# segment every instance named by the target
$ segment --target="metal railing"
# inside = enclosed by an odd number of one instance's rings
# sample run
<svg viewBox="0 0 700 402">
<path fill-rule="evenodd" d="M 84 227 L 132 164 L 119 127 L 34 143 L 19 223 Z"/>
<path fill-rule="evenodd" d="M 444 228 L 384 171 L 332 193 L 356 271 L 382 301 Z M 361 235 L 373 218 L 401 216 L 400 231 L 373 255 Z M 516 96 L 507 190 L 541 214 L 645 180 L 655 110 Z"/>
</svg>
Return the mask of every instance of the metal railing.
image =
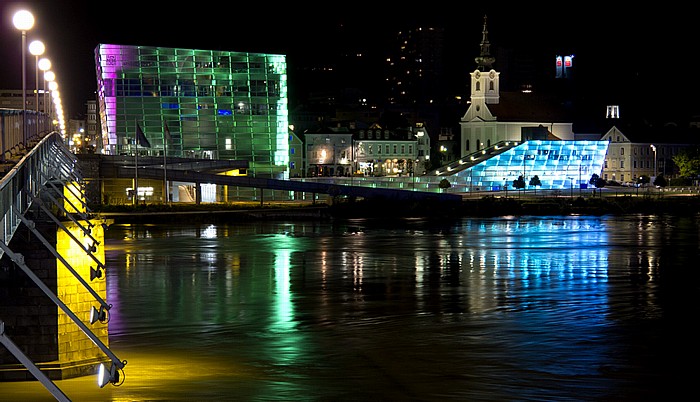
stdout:
<svg viewBox="0 0 700 402">
<path fill-rule="evenodd" d="M 0 183 L 0 224 L 2 228 L 0 236 L 5 245 L 9 244 L 17 228 L 22 222 L 16 211 L 26 212 L 34 199 L 49 180 L 56 180 L 61 182 L 82 180 L 79 174 L 77 158 L 68 150 L 57 132 L 52 132 L 44 137 L 14 164 L 10 165 L 5 165 L 6 171 Z M 0 249 L 0 258 L 4 254 Z"/>
</svg>

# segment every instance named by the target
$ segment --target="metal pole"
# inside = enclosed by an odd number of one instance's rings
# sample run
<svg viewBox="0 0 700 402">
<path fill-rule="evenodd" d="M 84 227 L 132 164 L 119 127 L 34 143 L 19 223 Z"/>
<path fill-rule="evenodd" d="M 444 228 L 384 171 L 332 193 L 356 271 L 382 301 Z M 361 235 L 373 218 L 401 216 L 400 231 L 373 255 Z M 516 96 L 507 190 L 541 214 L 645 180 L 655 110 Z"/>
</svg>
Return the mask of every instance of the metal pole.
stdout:
<svg viewBox="0 0 700 402">
<path fill-rule="evenodd" d="M 35 118 L 36 120 L 35 124 L 36 130 L 35 129 L 36 138 L 39 138 L 39 110 L 40 112 L 39 105 L 39 69 L 38 65 L 39 55 L 35 55 L 35 85 L 36 89 L 35 96 L 35 108 L 36 114 Z"/>
<path fill-rule="evenodd" d="M 22 79 L 23 113 L 22 139 L 22 141 L 25 146 L 27 146 L 26 129 L 26 74 L 26 32 L 24 29 L 22 32 Z"/>
<path fill-rule="evenodd" d="M 573 178 L 569 178 L 570 180 L 570 197 L 573 198 Z"/>
<path fill-rule="evenodd" d="M 581 184 L 581 175 L 582 167 L 583 166 L 579 165 L 579 195 L 581 195 L 581 190 L 582 192 L 581 187 L 582 187 Z"/>
</svg>

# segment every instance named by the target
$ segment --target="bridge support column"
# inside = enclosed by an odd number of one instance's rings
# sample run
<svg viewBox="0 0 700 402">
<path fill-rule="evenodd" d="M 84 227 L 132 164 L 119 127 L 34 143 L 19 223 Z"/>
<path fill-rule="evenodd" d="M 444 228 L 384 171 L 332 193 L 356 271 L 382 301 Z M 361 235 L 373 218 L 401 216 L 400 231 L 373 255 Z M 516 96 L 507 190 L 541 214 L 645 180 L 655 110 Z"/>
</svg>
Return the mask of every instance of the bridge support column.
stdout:
<svg viewBox="0 0 700 402">
<path fill-rule="evenodd" d="M 59 380 L 95 374 L 99 364 L 110 360 L 102 352 L 65 312 L 61 310 L 41 288 L 5 253 L 0 260 L 0 318 L 5 322 L 5 331 L 28 358 L 51 380 Z M 38 238 L 26 225 L 19 225 L 9 245 L 13 253 L 23 255 L 25 266 L 84 323 L 89 323 L 91 307 L 100 305 L 93 296 Z M 40 233 L 97 294 L 104 299 L 106 295 L 105 274 L 102 270 L 100 277 L 91 279 L 91 271 L 97 265 L 81 247 L 53 222 L 34 222 L 34 229 Z M 5 348 L 0 348 L 0 381 L 20 381 L 36 379 L 24 365 L 18 363 L 17 359 Z M 104 237 L 102 224 L 92 226 L 91 235 L 100 242 L 93 255 L 104 262 L 104 249 L 101 245 Z M 97 321 L 90 329 L 106 345 L 108 341 L 108 324 Z M 68 222 L 66 226 L 77 239 L 85 239 L 84 231 L 77 225 Z"/>
</svg>

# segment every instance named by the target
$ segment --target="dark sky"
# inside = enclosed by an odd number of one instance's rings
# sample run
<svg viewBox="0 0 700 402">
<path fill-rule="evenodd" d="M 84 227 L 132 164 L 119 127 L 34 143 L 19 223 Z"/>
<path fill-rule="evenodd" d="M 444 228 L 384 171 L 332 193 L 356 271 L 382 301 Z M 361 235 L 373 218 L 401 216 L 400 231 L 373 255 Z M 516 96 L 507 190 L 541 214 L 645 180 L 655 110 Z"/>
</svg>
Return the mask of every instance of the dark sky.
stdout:
<svg viewBox="0 0 700 402">
<path fill-rule="evenodd" d="M 28 32 L 28 40 L 41 39 L 45 43 L 59 83 L 67 119 L 83 111 L 85 102 L 92 98 L 96 87 L 94 49 L 100 43 L 107 43 L 287 54 L 289 69 L 314 57 L 322 57 L 334 47 L 339 29 L 352 34 L 358 49 L 386 48 L 394 31 L 413 25 L 439 25 L 445 28 L 450 54 L 445 58 L 466 75 L 476 67 L 473 60 L 478 53 L 484 14 L 488 16 L 489 39 L 493 50 L 498 47 L 513 48 L 553 60 L 555 54 L 576 54 L 577 74 L 592 79 L 610 73 L 617 79 L 642 85 L 669 85 L 667 91 L 648 88 L 649 103 L 666 94 L 680 96 L 697 104 L 689 89 L 700 89 L 692 60 L 697 49 L 697 22 L 691 22 L 692 9 L 665 2 L 663 7 L 644 8 L 641 2 L 627 9 L 602 3 L 559 2 L 546 4 L 509 6 L 502 2 L 492 2 L 493 6 L 453 1 L 422 3 L 421 7 L 396 10 L 370 2 L 308 4 L 297 1 L 281 7 L 266 2 L 187 2 L 183 11 L 176 3 L 115 1 L 46 1 L 20 2 L 0 0 L 0 88 L 21 90 L 21 36 L 12 24 L 12 14 L 21 5 L 33 12 L 36 20 L 35 28 Z M 28 89 L 34 86 L 34 59 L 28 56 Z M 428 4 L 435 7 L 433 11 L 423 9 Z M 410 3 L 396 3 L 404 7 Z"/>
</svg>

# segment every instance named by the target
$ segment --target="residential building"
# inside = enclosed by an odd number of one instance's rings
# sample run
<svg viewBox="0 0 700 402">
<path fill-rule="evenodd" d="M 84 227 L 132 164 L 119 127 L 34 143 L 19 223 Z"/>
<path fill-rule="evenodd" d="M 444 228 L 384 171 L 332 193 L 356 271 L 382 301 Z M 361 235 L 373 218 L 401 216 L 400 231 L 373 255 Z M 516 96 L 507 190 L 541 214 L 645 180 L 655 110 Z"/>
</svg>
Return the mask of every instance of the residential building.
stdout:
<svg viewBox="0 0 700 402">
<path fill-rule="evenodd" d="M 97 110 L 97 102 L 94 98 L 93 100 L 88 100 L 86 104 L 86 118 L 84 142 L 85 146 L 85 152 L 90 153 L 101 153 L 102 143 L 101 134 L 99 130 L 100 127 Z"/>
<path fill-rule="evenodd" d="M 295 178 L 304 177 L 305 167 L 305 153 L 303 140 L 291 129 L 289 132 L 289 178 Z"/>
<path fill-rule="evenodd" d="M 602 177 L 606 180 L 622 184 L 637 183 L 641 177 L 646 176 L 652 183 L 657 176 L 662 175 L 667 179 L 675 177 L 680 172 L 672 159 L 685 149 L 698 146 L 699 142 L 690 129 L 670 127 L 655 129 L 648 127 L 623 127 L 613 126 L 600 138 L 610 143 L 608 152 L 606 156 Z"/>
<path fill-rule="evenodd" d="M 315 132 L 309 132 L 305 133 L 305 142 L 307 161 L 307 168 L 306 177 L 317 177 L 350 176 L 353 171 L 354 162 L 353 139 L 353 134 L 348 127 L 336 127 L 321 129 Z"/>
<path fill-rule="evenodd" d="M 305 133 L 307 162 L 307 177 L 330 177 L 357 176 L 376 177 L 389 176 L 404 177 L 423 173 L 426 169 L 426 164 L 430 157 L 430 138 L 426 128 L 419 123 L 412 127 L 406 123 L 396 126 L 389 123 L 384 119 L 369 126 L 357 128 L 357 124 L 325 128 Z"/>
</svg>

